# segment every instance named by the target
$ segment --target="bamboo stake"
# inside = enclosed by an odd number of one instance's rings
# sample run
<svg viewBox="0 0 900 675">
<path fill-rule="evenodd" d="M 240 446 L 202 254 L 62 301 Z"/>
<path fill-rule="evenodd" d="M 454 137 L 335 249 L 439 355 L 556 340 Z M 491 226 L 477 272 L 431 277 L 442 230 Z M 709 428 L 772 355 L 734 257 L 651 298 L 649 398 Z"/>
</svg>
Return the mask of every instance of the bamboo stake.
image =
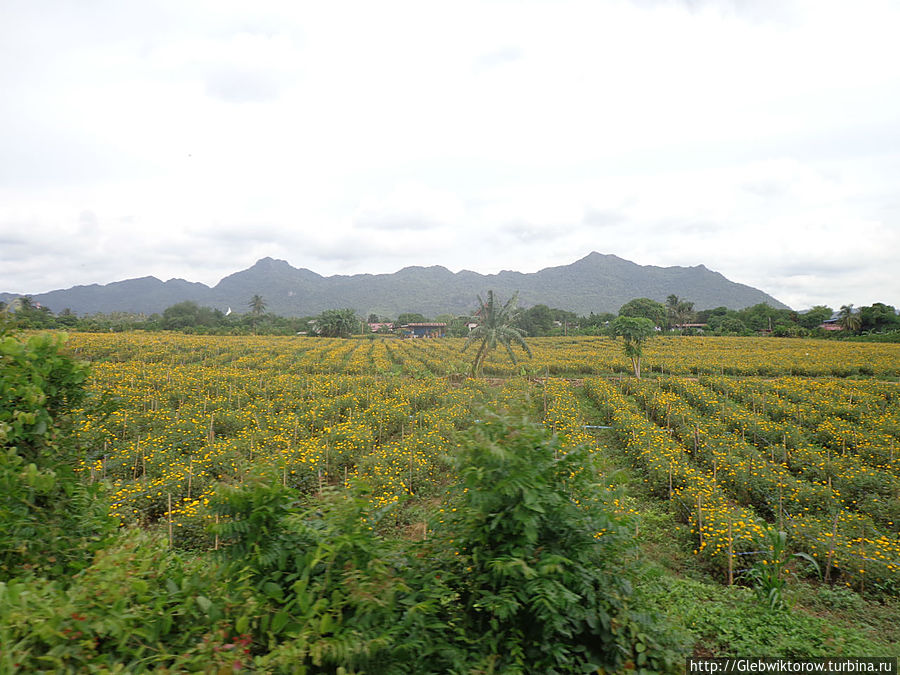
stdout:
<svg viewBox="0 0 900 675">
<path fill-rule="evenodd" d="M 700 545 L 701 549 L 703 546 L 703 529 L 702 506 L 702 495 L 698 494 L 697 502 L 698 520 L 698 526 Z"/>
<path fill-rule="evenodd" d="M 673 494 L 672 475 L 672 465 L 670 461 L 670 464 L 668 474 L 668 496 L 670 500 Z"/>
<path fill-rule="evenodd" d="M 172 548 L 173 544 L 172 512 L 172 508 L 171 493 L 167 493 L 168 501 L 168 528 L 169 548 Z"/>
<path fill-rule="evenodd" d="M 829 544 L 829 549 L 827 555 L 827 559 L 826 570 L 824 580 L 826 583 L 830 582 L 833 556 L 836 536 L 838 523 L 839 512 L 835 512 L 832 534 Z"/>
<path fill-rule="evenodd" d="M 733 531 L 731 518 L 729 518 L 728 525 L 728 568 L 727 572 L 728 576 L 728 584 L 729 586 L 733 585 Z"/>
<path fill-rule="evenodd" d="M 778 525 L 779 531 L 783 531 L 783 483 L 779 481 L 779 502 L 778 521 Z"/>
</svg>

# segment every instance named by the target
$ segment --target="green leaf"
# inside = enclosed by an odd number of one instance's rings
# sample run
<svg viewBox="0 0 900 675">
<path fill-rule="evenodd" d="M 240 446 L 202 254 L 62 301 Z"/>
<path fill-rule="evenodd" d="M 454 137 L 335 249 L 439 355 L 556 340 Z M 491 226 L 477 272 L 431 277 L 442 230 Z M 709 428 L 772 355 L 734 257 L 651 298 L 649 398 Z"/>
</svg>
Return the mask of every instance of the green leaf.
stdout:
<svg viewBox="0 0 900 675">
<path fill-rule="evenodd" d="M 266 582 L 263 587 L 264 594 L 270 598 L 278 601 L 279 602 L 283 602 L 283 591 L 280 585 L 276 584 L 272 582 Z"/>
<path fill-rule="evenodd" d="M 195 600 L 199 608 L 205 613 L 209 613 L 210 607 L 212 606 L 212 602 L 204 596 L 200 595 L 196 596 Z"/>
<path fill-rule="evenodd" d="M 289 616 L 288 612 L 280 611 L 273 616 L 270 625 L 270 629 L 272 633 L 276 634 L 280 633 L 291 617 Z"/>
</svg>

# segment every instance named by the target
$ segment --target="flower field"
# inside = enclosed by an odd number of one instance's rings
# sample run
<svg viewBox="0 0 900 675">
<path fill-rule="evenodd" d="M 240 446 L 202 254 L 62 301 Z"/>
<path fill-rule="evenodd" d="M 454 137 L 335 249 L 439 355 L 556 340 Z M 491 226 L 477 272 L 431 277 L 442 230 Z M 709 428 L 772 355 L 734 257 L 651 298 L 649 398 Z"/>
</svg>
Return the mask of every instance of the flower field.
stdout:
<svg viewBox="0 0 900 675">
<path fill-rule="evenodd" d="M 308 493 L 362 478 L 377 506 L 406 501 L 423 503 L 441 494 L 447 481 L 445 456 L 454 452 L 454 432 L 475 423 L 481 408 L 523 403 L 569 447 L 586 442 L 596 452 L 614 451 L 628 458 L 659 497 L 693 528 L 697 556 L 735 581 L 752 563 L 775 562 L 769 543 L 772 530 L 785 530 L 790 551 L 813 555 L 827 579 L 892 594 L 900 593 L 900 384 L 900 345 L 779 339 L 667 337 L 649 341 L 642 381 L 624 375 L 630 369 L 618 342 L 603 337 L 540 338 L 529 341 L 535 356 L 512 365 L 505 353 L 493 352 L 484 365 L 485 381 L 463 377 L 470 364 L 459 339 L 423 340 L 184 336 L 158 334 L 73 334 L 67 344 L 78 357 L 92 362 L 91 390 L 105 395 L 103 404 L 84 413 L 78 433 L 91 450 L 81 469 L 87 480 L 109 482 L 113 516 L 121 523 L 168 524 L 178 545 L 214 547 L 207 525 L 212 517 L 206 507 L 218 484 L 239 484 L 258 475 Z M 611 425 L 614 435 L 600 442 L 584 426 Z M 600 420 L 585 417 L 584 400 L 603 414 Z"/>
</svg>

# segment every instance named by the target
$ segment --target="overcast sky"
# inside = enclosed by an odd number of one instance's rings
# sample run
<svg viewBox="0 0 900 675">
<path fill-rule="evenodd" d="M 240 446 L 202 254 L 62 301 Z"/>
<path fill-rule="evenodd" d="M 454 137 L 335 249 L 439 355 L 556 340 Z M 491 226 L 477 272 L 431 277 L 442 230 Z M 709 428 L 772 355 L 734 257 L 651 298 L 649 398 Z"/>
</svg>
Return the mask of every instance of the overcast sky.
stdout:
<svg viewBox="0 0 900 675">
<path fill-rule="evenodd" d="M 760 288 L 795 308 L 900 301 L 900 3 L 893 0 L 610 0 L 523 2 L 360 2 L 96 1 L 1 0 L 0 5 L 0 291 L 29 293 L 140 276 L 177 277 L 212 284 L 268 255 L 325 275 L 392 272 L 408 265 L 436 265 L 491 274 L 505 268 L 528 272 L 575 261 L 596 249 L 646 265 L 705 265 L 733 280 Z"/>
</svg>

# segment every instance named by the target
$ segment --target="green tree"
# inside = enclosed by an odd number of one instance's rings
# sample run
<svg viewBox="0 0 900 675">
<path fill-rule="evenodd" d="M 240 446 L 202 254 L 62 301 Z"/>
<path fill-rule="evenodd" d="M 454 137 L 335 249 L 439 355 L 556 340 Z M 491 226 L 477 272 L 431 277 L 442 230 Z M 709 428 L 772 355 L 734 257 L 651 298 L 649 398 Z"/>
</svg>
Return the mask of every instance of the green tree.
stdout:
<svg viewBox="0 0 900 675">
<path fill-rule="evenodd" d="M 859 333 L 861 326 L 861 321 L 859 313 L 854 310 L 853 304 L 842 305 L 839 311 L 838 323 L 843 329 L 849 333 Z"/>
<path fill-rule="evenodd" d="M 530 336 L 538 336 L 547 335 L 553 327 L 553 316 L 550 308 L 544 304 L 538 304 L 526 310 L 519 312 L 516 321 L 516 327 L 521 329 L 526 334 Z"/>
<path fill-rule="evenodd" d="M 248 304 L 252 314 L 257 317 L 261 316 L 265 310 L 267 305 L 262 296 L 255 294 L 252 298 Z"/>
<path fill-rule="evenodd" d="M 877 302 L 870 306 L 861 307 L 859 314 L 861 331 L 868 331 L 877 332 L 896 329 L 900 324 L 900 320 L 894 307 L 880 302 Z"/>
<path fill-rule="evenodd" d="M 648 298 L 637 298 L 631 300 L 623 305 L 619 310 L 619 316 L 638 318 L 646 318 L 653 322 L 654 326 L 665 326 L 667 313 L 666 307 L 662 304 Z"/>
<path fill-rule="evenodd" d="M 578 322 L 579 326 L 585 334 L 589 333 L 595 335 L 605 333 L 607 325 L 615 319 L 615 314 L 609 312 L 605 312 L 598 314 L 592 312 L 587 316 L 579 317 Z"/>
<path fill-rule="evenodd" d="M 266 308 L 266 304 L 262 296 L 255 293 L 248 304 L 251 311 L 252 318 L 251 321 L 254 334 L 256 333 L 259 320 Z"/>
<path fill-rule="evenodd" d="M 791 310 L 780 310 L 772 307 L 765 303 L 759 303 L 737 312 L 736 316 L 747 326 L 752 330 L 757 331 L 773 331 L 777 323 L 790 323 Z"/>
<path fill-rule="evenodd" d="M 676 314 L 679 301 L 678 295 L 670 294 L 667 298 L 665 308 L 666 306 L 667 320 L 667 326 L 670 330 L 674 327 L 677 322 Z"/>
<path fill-rule="evenodd" d="M 331 309 L 323 311 L 315 320 L 315 331 L 317 335 L 324 337 L 336 337 L 345 338 L 349 337 L 359 329 L 359 321 L 353 309 L 346 308 L 344 309 Z"/>
<path fill-rule="evenodd" d="M 814 329 L 818 327 L 833 315 L 833 310 L 828 306 L 818 305 L 813 307 L 808 311 L 798 317 L 799 323 L 805 328 L 810 329 Z"/>
<path fill-rule="evenodd" d="M 616 337 L 621 336 L 624 341 L 624 351 L 626 356 L 631 359 L 634 374 L 636 378 L 641 379 L 641 360 L 643 356 L 643 348 L 646 341 L 655 334 L 656 328 L 652 320 L 642 317 L 619 316 L 612 322 L 611 327 L 612 334 Z"/>
<path fill-rule="evenodd" d="M 680 299 L 677 295 L 672 294 L 667 297 L 666 307 L 667 319 L 667 324 L 670 329 L 676 326 L 682 326 L 682 334 L 684 331 L 684 324 L 690 322 L 695 316 L 693 309 L 694 303 Z"/>
<path fill-rule="evenodd" d="M 162 320 L 162 328 L 170 330 L 176 330 L 195 329 L 199 327 L 210 328 L 220 324 L 224 318 L 224 314 L 219 310 L 214 310 L 208 307 L 202 307 L 192 301 L 185 301 L 171 306 L 164 310 Z"/>
<path fill-rule="evenodd" d="M 720 335 L 748 335 L 750 332 L 746 325 L 734 315 L 727 315 L 725 316 L 713 316 L 708 323 L 709 329 Z"/>
<path fill-rule="evenodd" d="M 483 373 L 483 364 L 488 354 L 500 343 L 505 347 L 513 363 L 518 363 L 512 348 L 512 343 L 518 343 L 530 358 L 532 353 L 524 338 L 521 329 L 513 327 L 517 314 L 518 293 L 514 294 L 505 304 L 501 305 L 494 297 L 493 290 L 488 290 L 486 302 L 478 295 L 479 307 L 474 316 L 479 325 L 471 331 L 462 351 L 465 352 L 472 343 L 479 343 L 479 347 L 472 364 L 472 374 L 477 377 Z"/>
<path fill-rule="evenodd" d="M 412 323 L 423 323 L 427 322 L 427 318 L 420 313 L 416 313 L 406 312 L 407 313 L 402 313 L 398 316 L 397 323 L 401 325 Z"/>
</svg>

